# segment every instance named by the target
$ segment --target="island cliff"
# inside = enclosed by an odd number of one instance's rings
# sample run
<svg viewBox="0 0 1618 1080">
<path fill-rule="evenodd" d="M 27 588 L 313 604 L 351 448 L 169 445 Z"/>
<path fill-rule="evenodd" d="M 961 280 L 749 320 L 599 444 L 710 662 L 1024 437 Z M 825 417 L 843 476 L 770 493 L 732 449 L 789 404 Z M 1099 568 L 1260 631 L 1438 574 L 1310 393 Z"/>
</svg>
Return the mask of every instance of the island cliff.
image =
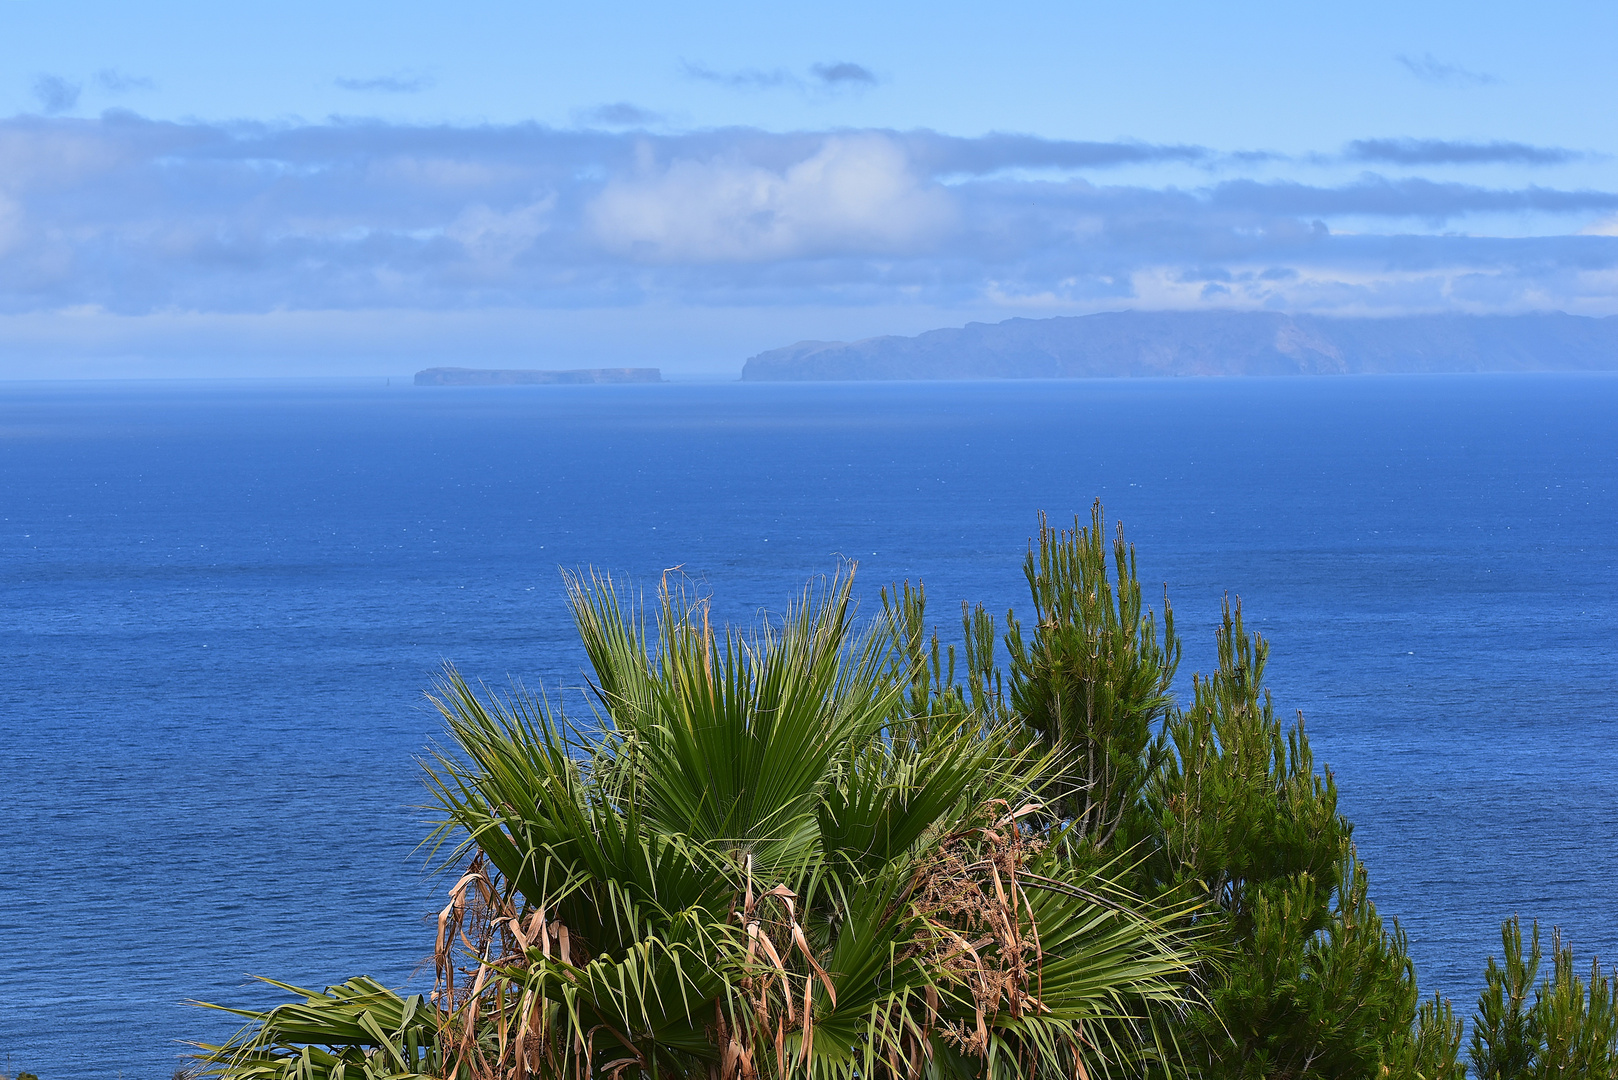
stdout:
<svg viewBox="0 0 1618 1080">
<path fill-rule="evenodd" d="M 416 372 L 413 383 L 418 386 L 440 386 L 451 385 L 468 386 L 612 383 L 658 383 L 663 382 L 659 368 L 606 368 L 562 370 L 482 369 L 439 367 Z"/>
<path fill-rule="evenodd" d="M 1618 317 L 1594 318 L 1555 313 L 1508 316 L 1431 315 L 1378 318 L 1346 318 L 1259 312 L 1128 312 L 1034 320 L 1022 318 L 931 331 L 914 337 L 878 337 L 850 343 L 809 341 L 761 353 L 747 360 L 741 377 L 746 381 L 1070 378 L 1080 377 L 1618 370 Z"/>
</svg>

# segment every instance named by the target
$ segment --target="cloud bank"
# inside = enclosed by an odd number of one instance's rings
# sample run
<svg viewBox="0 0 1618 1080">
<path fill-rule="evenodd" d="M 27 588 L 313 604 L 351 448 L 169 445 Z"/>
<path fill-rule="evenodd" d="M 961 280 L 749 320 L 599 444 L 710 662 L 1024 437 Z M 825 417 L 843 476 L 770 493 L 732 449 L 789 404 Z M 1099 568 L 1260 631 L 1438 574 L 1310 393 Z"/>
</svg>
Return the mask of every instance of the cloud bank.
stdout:
<svg viewBox="0 0 1618 1080">
<path fill-rule="evenodd" d="M 879 130 L 779 133 L 743 128 L 671 134 L 518 126 L 411 126 L 359 121 L 277 126 L 154 122 L 118 111 L 93 121 L 39 116 L 0 121 L 0 314 L 89 311 L 123 314 L 625 309 L 644 305 L 821 308 L 918 305 L 943 310 L 1060 312 L 1122 306 L 1240 305 L 1355 313 L 1553 308 L 1604 314 L 1618 309 L 1618 192 L 1537 186 L 1501 187 L 1368 173 L 1342 184 L 1234 177 L 1194 187 L 1107 182 L 1108 168 L 1195 164 L 1215 155 L 1205 148 Z M 1366 139 L 1349 148 L 1364 163 L 1544 163 L 1560 152 L 1515 144 Z M 1495 235 L 1489 215 L 1532 215 L 1561 224 L 1538 235 Z M 654 116 L 627 104 L 602 107 L 598 120 L 632 125 Z"/>
</svg>

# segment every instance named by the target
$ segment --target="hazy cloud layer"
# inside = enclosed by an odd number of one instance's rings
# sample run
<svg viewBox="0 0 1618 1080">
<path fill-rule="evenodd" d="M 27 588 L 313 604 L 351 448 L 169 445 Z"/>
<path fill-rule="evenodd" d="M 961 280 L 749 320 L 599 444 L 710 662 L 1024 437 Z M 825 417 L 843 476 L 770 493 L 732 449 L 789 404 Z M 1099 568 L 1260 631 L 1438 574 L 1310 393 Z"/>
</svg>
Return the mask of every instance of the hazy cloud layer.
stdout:
<svg viewBox="0 0 1618 1080">
<path fill-rule="evenodd" d="M 82 92 L 82 85 L 55 74 L 40 74 L 34 81 L 32 89 L 34 97 L 40 104 L 42 111 L 48 114 L 56 114 L 69 111 L 76 107 Z"/>
<path fill-rule="evenodd" d="M 635 127 L 659 124 L 666 120 L 664 114 L 643 108 L 628 102 L 617 102 L 602 105 L 575 113 L 575 120 L 585 126 L 593 125 L 611 127 Z"/>
<path fill-rule="evenodd" d="M 0 121 L 0 311 L 255 312 L 403 309 L 438 311 L 611 307 L 653 302 L 682 305 L 984 305 L 1037 312 L 1104 306 L 1233 303 L 1321 311 L 1544 308 L 1614 311 L 1618 287 L 1618 192 L 1537 187 L 1494 187 L 1369 173 L 1343 185 L 1233 178 L 1194 188 L 1104 182 L 1106 167 L 1197 162 L 1213 153 L 1201 148 L 873 130 L 777 134 L 738 128 L 669 135 L 517 126 L 410 126 L 357 122 L 299 126 L 182 124 L 111 113 L 96 121 L 38 117 Z M 1558 223 L 1537 236 L 1490 236 L 1489 215 L 1530 215 Z"/>
<path fill-rule="evenodd" d="M 156 82 L 152 78 L 132 74 L 111 68 L 103 68 L 95 73 L 94 79 L 100 90 L 112 94 L 120 94 L 134 91 L 156 89 Z"/>
<path fill-rule="evenodd" d="M 862 65 L 845 61 L 826 63 L 818 63 L 811 65 L 810 72 L 812 76 L 824 84 L 833 86 L 848 85 L 873 85 L 878 81 L 874 73 Z"/>
<path fill-rule="evenodd" d="M 970 138 L 943 135 L 927 131 L 891 135 L 904 145 L 910 157 L 931 173 L 981 175 L 1010 170 L 1106 168 L 1111 166 L 1168 162 L 1195 163 L 1208 162 L 1217 156 L 1210 150 L 1197 146 L 1157 145 L 1129 141 L 1097 142 L 1046 139 L 1033 136 L 994 133 Z"/>
<path fill-rule="evenodd" d="M 1502 80 L 1493 74 L 1475 71 L 1441 61 L 1429 52 L 1418 57 L 1405 54 L 1395 55 L 1395 61 L 1419 79 L 1427 83 L 1466 86 L 1483 86 L 1499 84 Z"/>
<path fill-rule="evenodd" d="M 681 64 L 681 72 L 688 78 L 733 89 L 754 91 L 780 88 L 827 93 L 867 89 L 880 81 L 872 71 L 863 65 L 849 61 L 831 61 L 812 63 L 804 75 L 782 68 L 765 69 L 749 68 L 726 71 L 717 70 L 705 64 L 687 61 Z"/>
<path fill-rule="evenodd" d="M 744 69 L 729 71 L 719 71 L 701 63 L 685 62 L 681 66 L 682 73 L 688 78 L 736 89 L 766 89 L 796 84 L 801 86 L 801 81 L 784 69 Z"/>
<path fill-rule="evenodd" d="M 394 94 L 416 93 L 431 88 L 435 81 L 430 75 L 419 73 L 406 73 L 389 75 L 368 77 L 339 77 L 334 80 L 336 86 L 350 91 Z"/>
<path fill-rule="evenodd" d="M 1346 155 L 1350 160 L 1404 165 L 1459 164 L 1558 165 L 1588 157 L 1585 153 L 1557 147 L 1541 147 L 1515 142 L 1472 142 L 1431 139 L 1382 139 L 1357 140 L 1348 144 Z"/>
</svg>

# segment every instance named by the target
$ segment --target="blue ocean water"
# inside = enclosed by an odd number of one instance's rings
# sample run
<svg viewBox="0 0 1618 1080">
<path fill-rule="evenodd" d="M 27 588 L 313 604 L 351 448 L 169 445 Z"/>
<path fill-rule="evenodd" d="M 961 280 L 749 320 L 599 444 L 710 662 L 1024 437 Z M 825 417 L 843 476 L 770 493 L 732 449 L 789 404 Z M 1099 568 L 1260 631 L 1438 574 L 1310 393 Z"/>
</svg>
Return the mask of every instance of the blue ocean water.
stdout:
<svg viewBox="0 0 1618 1080">
<path fill-rule="evenodd" d="M 1273 644 L 1269 680 L 1279 709 L 1304 711 L 1318 759 L 1334 769 L 1381 909 L 1407 927 L 1424 988 L 1451 993 L 1467 1015 L 1502 918 L 1515 912 L 1562 926 L 1581 956 L 1618 957 L 1618 378 L 1607 376 L 1410 377 L 972 384 L 690 385 L 444 389 L 362 383 L 0 384 L 0 718 L 6 769 L 0 805 L 0 1057 L 49 1079 L 169 1076 L 187 1039 L 220 1038 L 231 1020 L 182 1005 L 191 997 L 245 1006 L 275 1001 L 246 972 L 317 987 L 359 973 L 418 984 L 440 883 L 422 875 L 417 757 L 439 729 L 421 694 L 445 659 L 491 684 L 578 686 L 582 661 L 563 611 L 558 568 L 592 564 L 647 586 L 680 565 L 733 621 L 778 609 L 810 579 L 854 558 L 866 605 L 885 582 L 922 577 L 947 635 L 962 600 L 1025 607 L 1019 563 L 1040 509 L 1064 520 L 1101 497 L 1138 547 L 1143 578 L 1168 585 L 1187 650 L 1183 674 L 1213 666 L 1213 627 L 1227 589 Z"/>
</svg>

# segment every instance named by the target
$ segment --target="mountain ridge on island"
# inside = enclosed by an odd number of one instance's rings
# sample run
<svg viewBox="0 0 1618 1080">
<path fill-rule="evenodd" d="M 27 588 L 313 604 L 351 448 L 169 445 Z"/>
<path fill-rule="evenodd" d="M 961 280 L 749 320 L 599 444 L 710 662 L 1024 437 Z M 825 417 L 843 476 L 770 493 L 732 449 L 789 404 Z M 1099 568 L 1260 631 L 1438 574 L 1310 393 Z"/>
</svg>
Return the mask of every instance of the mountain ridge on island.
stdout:
<svg viewBox="0 0 1618 1080">
<path fill-rule="evenodd" d="M 1514 315 L 1437 315 L 1346 317 L 1220 310 L 1216 311 L 1126 311 L 1041 319 L 1018 318 L 930 331 L 913 337 L 887 336 L 852 342 L 805 341 L 752 356 L 743 366 L 743 381 L 923 380 L 1540 371 L 1618 371 L 1618 315 L 1601 318 L 1554 313 Z"/>
<path fill-rule="evenodd" d="M 659 368 L 604 368 L 553 370 L 527 369 L 482 369 L 451 367 L 436 367 L 418 371 L 414 377 L 414 386 L 494 386 L 523 385 L 654 383 L 663 382 Z"/>
</svg>

